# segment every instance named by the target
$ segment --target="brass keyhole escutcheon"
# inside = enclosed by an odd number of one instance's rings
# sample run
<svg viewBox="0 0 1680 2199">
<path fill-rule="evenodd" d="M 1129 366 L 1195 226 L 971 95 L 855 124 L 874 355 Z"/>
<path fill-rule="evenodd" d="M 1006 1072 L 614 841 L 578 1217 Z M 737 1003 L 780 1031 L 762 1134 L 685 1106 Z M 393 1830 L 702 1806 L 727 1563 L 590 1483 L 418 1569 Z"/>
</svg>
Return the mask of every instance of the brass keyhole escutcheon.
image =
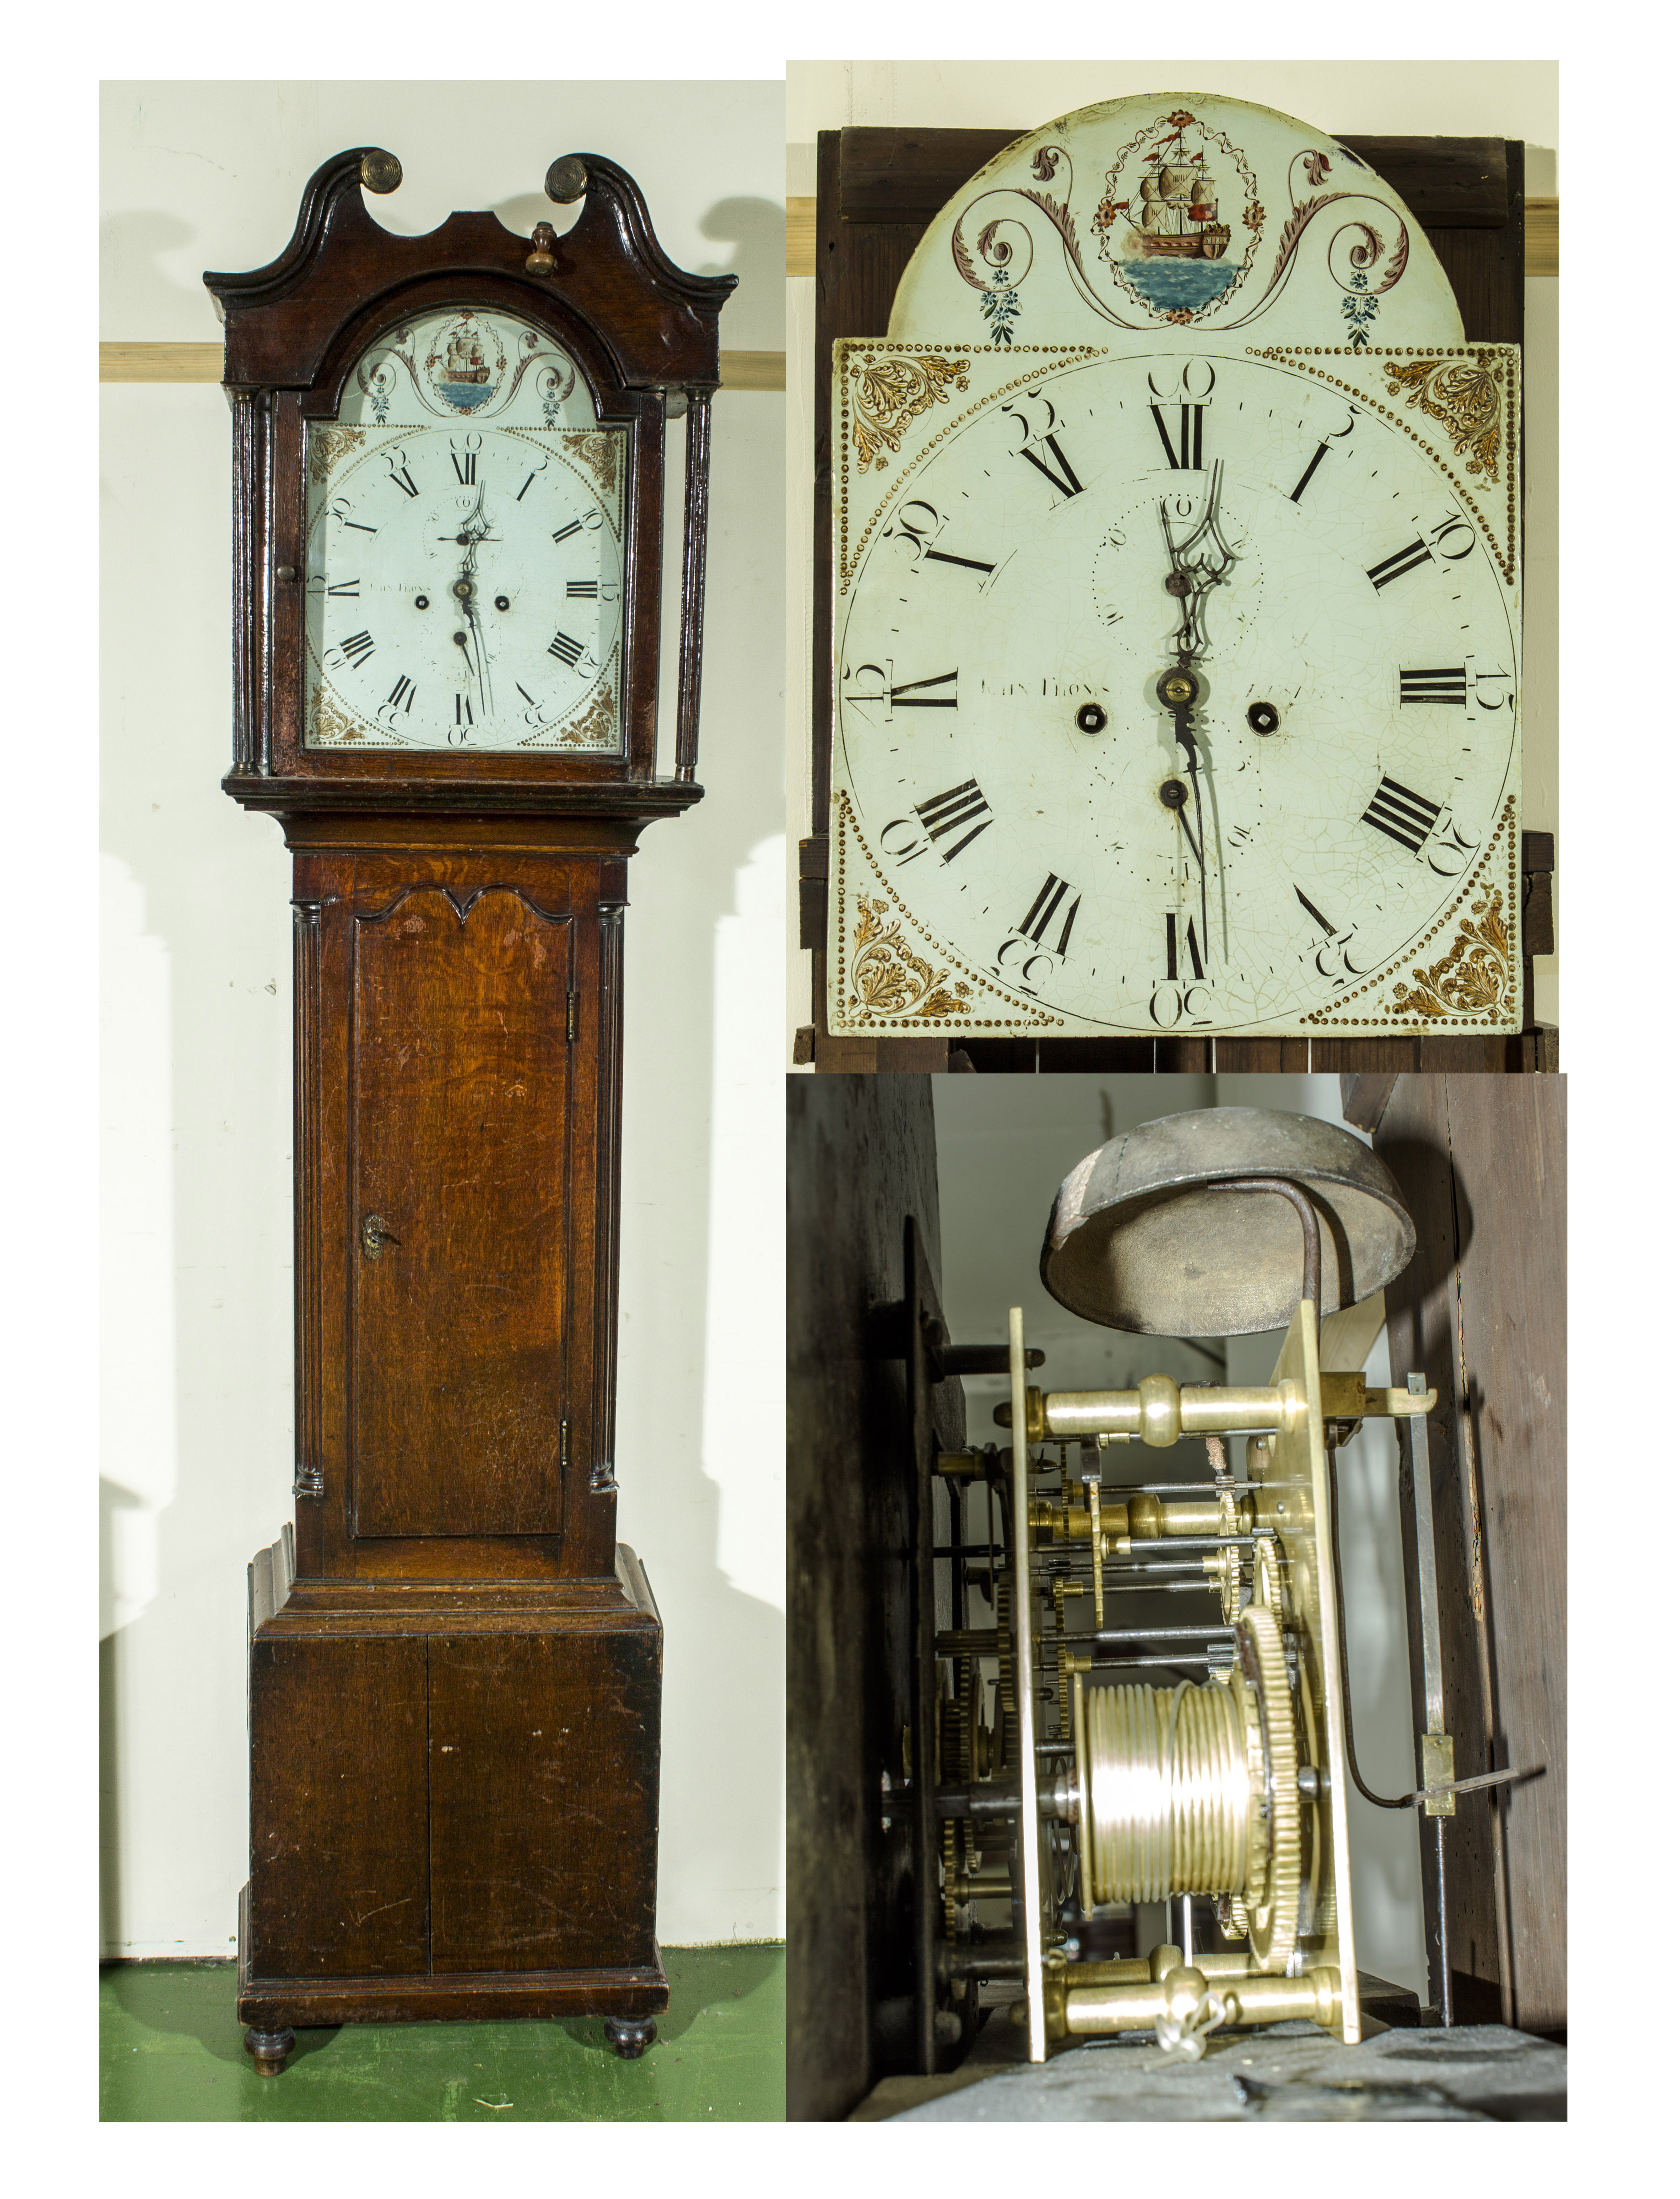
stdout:
<svg viewBox="0 0 1680 2199">
<path fill-rule="evenodd" d="M 370 1214 L 363 1219 L 360 1232 L 361 1248 L 365 1256 L 370 1260 L 376 1261 L 382 1257 L 385 1244 L 400 1244 L 400 1240 L 388 1231 L 383 1217 L 376 1214 Z"/>
</svg>

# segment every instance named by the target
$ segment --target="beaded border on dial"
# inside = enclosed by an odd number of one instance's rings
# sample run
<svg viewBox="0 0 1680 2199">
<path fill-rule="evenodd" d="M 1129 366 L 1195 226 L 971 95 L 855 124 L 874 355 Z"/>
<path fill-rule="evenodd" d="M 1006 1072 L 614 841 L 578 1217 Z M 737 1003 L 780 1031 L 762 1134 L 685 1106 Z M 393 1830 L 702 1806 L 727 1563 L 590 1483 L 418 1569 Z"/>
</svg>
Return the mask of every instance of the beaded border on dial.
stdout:
<svg viewBox="0 0 1680 2199">
<path fill-rule="evenodd" d="M 856 835 L 859 853 L 896 913 L 968 983 L 1012 1006 L 1019 1005 L 994 983 L 967 965 L 927 927 L 890 885 L 869 851 L 847 791 L 840 788 L 833 795 L 836 815 L 834 839 L 838 939 L 831 942 L 831 953 L 840 956 L 834 979 L 837 999 L 831 1008 L 831 1030 L 843 1034 L 863 1030 L 1037 1030 L 1059 1027 L 1061 1020 L 1046 1011 L 1018 1012 L 1015 1016 L 984 1018 L 968 1012 L 951 1016 L 884 1016 L 849 1007 L 844 999 L 849 971 L 846 864 L 848 826 Z"/>
<path fill-rule="evenodd" d="M 1000 397 L 1037 379 L 1043 369 L 1035 367 L 992 390 L 950 417 L 910 458 L 903 459 L 894 471 L 894 483 L 866 522 L 853 551 L 849 551 L 850 468 L 844 463 L 851 436 L 851 399 L 849 378 L 840 372 L 840 429 L 832 463 L 838 493 L 834 579 L 837 592 L 845 594 L 855 579 L 874 528 L 905 481 L 955 429 L 995 403 Z M 971 345 L 901 344 L 883 340 L 865 343 L 847 341 L 842 358 L 843 361 L 879 352 L 913 353 L 935 356 L 966 354 L 960 362 L 966 371 L 972 356 L 986 348 Z M 1055 353 L 1069 365 L 1107 356 L 1104 346 L 1012 346 L 1012 357 L 1027 353 Z"/>
<path fill-rule="evenodd" d="M 1263 358 L 1323 380 L 1355 400 L 1411 438 L 1450 481 L 1480 527 L 1507 586 L 1514 586 L 1518 530 L 1518 377 L 1514 374 L 1503 376 L 1506 452 L 1506 543 L 1502 548 L 1474 495 L 1428 439 L 1376 397 L 1323 369 L 1302 364 L 1307 356 L 1350 357 L 1376 364 L 1387 358 L 1473 359 L 1484 366 L 1500 350 L 1514 351 L 1515 347 L 1393 347 L 1383 352 L 1356 351 L 1351 347 L 1246 347 L 1251 356 Z"/>
<path fill-rule="evenodd" d="M 1490 886 L 1504 839 L 1508 952 L 1504 954 L 1505 980 L 1500 1005 L 1485 1014 L 1423 1016 L 1374 1006 L 1361 1016 L 1336 1016 L 1325 1010 L 1310 1011 L 1303 1019 L 1317 1029 L 1349 1028 L 1362 1031 L 1373 1024 L 1423 1036 L 1449 1030 L 1482 1030 L 1503 1029 L 1520 1018 L 1514 925 L 1520 921 L 1515 796 L 1508 796 L 1486 851 L 1471 872 L 1465 888 L 1434 922 L 1385 968 L 1333 1003 L 1343 1006 L 1407 974 L 1423 976 L 1410 966 L 1423 957 L 1430 941 L 1438 938 L 1478 890 Z"/>
</svg>

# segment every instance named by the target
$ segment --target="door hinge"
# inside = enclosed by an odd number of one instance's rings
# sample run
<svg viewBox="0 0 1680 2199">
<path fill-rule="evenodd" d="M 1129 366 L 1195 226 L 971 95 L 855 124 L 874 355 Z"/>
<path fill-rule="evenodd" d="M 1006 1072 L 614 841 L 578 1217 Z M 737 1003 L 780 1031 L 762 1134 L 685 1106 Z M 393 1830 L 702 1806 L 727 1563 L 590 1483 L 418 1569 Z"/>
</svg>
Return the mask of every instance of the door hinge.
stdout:
<svg viewBox="0 0 1680 2199">
<path fill-rule="evenodd" d="M 576 989 L 569 991 L 567 998 L 567 1016 L 566 1035 L 569 1043 L 575 1042 L 578 1034 L 578 1008 L 579 995 Z"/>
</svg>

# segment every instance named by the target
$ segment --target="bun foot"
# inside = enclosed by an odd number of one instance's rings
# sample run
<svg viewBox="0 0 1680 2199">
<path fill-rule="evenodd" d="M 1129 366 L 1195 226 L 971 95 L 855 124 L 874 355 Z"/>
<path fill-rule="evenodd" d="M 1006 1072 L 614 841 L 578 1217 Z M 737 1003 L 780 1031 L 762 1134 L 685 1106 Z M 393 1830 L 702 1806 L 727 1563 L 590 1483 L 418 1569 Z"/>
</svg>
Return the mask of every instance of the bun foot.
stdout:
<svg viewBox="0 0 1680 2199">
<path fill-rule="evenodd" d="M 656 2023 L 655 2018 L 620 2018 L 609 2016 L 604 2019 L 604 2033 L 615 2054 L 627 2060 L 639 2059 L 656 2037 Z"/>
<path fill-rule="evenodd" d="M 273 2032 L 264 2032 L 253 2027 L 246 2030 L 243 2041 L 246 2050 L 252 2055 L 257 2073 L 265 2076 L 278 2076 L 295 2044 L 294 2031 L 289 2027 Z"/>
</svg>

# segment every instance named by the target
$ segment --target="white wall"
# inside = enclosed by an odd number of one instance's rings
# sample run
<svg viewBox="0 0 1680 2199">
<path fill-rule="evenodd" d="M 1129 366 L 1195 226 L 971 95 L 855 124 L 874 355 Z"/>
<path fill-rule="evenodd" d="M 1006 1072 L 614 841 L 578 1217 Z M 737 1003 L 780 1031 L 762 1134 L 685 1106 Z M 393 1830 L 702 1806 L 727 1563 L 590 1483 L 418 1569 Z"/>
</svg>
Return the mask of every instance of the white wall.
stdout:
<svg viewBox="0 0 1680 2199">
<path fill-rule="evenodd" d="M 1240 1385 L 1268 1381 L 1282 1342 L 1281 1333 L 1225 1339 L 1222 1375 L 1180 1339 L 1132 1336 L 1077 1319 L 1047 1294 L 1037 1273 L 1044 1228 L 1060 1181 L 1082 1158 L 1116 1134 L 1161 1116 L 1210 1105 L 1270 1106 L 1343 1123 L 1335 1076 L 1114 1076 L 1074 1075 L 1030 1078 L 934 1077 L 945 1316 L 952 1336 L 963 1343 L 1005 1342 L 1009 1307 L 1024 1307 L 1028 1342 L 1047 1352 L 1041 1381 L 1058 1389 L 1132 1387 L 1144 1374 Z M 1395 1438 L 1385 1424 L 1368 1423 L 1339 1456 L 1345 1598 L 1357 1755 L 1362 1776 L 1380 1794 L 1409 1792 L 1415 1767 Z M 1360 1968 L 1427 1996 L 1420 1861 L 1414 1812 L 1379 1811 L 1350 1791 L 1356 1955 Z M 967 1379 L 971 1441 L 1000 1440 L 990 1417 L 1006 1380 Z M 1372 1385 L 1389 1384 L 1386 1336 L 1380 1333 L 1365 1365 Z"/>
<path fill-rule="evenodd" d="M 108 1954 L 228 1955 L 246 1863 L 245 1565 L 291 1514 L 290 875 L 278 828 L 219 793 L 230 753 L 230 417 L 219 388 L 134 386 L 102 391 L 103 971 L 103 1945 Z M 629 875 L 618 1447 L 621 1534 L 645 1560 L 667 1627 L 659 1934 L 667 1945 L 780 1934 L 782 1869 L 781 1198 L 780 1028 L 782 402 L 770 394 L 724 394 L 715 400 L 701 806 L 684 820 L 651 825 Z M 683 267 L 742 277 L 720 324 L 726 349 L 776 349 L 782 315 L 782 89 L 773 84 L 126 84 L 103 88 L 101 335 L 108 340 L 215 341 L 219 331 L 200 271 L 260 265 L 287 242 L 304 181 L 324 157 L 353 143 L 382 143 L 404 162 L 401 190 L 373 204 L 388 227 L 419 233 L 458 209 L 489 206 L 522 231 L 555 212 L 540 192 L 548 162 L 569 149 L 610 155 L 639 179 L 664 248 Z M 662 709 L 668 769 L 673 679 Z"/>
<path fill-rule="evenodd" d="M 791 61 L 788 65 L 786 189 L 790 195 L 814 195 L 817 132 L 856 125 L 1030 128 L 1082 106 L 1154 88 L 1222 94 L 1269 106 L 1339 134 L 1494 136 L 1525 140 L 1528 193 L 1557 193 L 1558 67 L 1555 61 Z M 1524 825 L 1531 831 L 1558 831 L 1558 280 L 1536 278 L 1526 284 Z M 789 814 L 794 836 L 810 832 L 811 566 L 814 280 L 804 277 L 787 282 L 789 496 L 788 513 Z M 790 944 L 787 981 L 788 1057 L 794 1028 L 810 1020 L 810 956 Z M 1559 1021 L 1556 957 L 1535 961 L 1536 1012 L 1543 1021 Z M 1560 871 L 1557 910 L 1560 928 L 1566 919 Z M 1558 850 L 1565 871 L 1569 859 L 1566 835 Z"/>
</svg>

